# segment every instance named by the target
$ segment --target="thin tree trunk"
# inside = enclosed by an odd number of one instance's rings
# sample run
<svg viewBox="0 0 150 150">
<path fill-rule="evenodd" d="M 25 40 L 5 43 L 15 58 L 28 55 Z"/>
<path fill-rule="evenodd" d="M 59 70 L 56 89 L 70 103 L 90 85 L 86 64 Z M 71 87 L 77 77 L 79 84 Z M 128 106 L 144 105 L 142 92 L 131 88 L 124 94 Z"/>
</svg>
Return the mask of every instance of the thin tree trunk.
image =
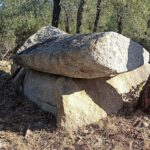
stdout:
<svg viewBox="0 0 150 150">
<path fill-rule="evenodd" d="M 61 12 L 60 0 L 53 0 L 53 13 L 52 22 L 52 26 L 57 27 L 58 27 L 59 21 L 60 12 Z"/>
<path fill-rule="evenodd" d="M 147 23 L 147 29 L 150 29 L 150 18 Z"/>
<path fill-rule="evenodd" d="M 67 33 L 70 33 L 70 22 L 69 15 L 66 11 L 65 15 L 66 15 L 65 25 L 65 29 Z"/>
<path fill-rule="evenodd" d="M 144 31 L 144 36 L 141 40 L 140 44 L 144 46 L 145 48 L 149 49 L 149 43 L 148 45 L 149 41 L 148 39 L 149 37 L 148 33 L 150 29 L 150 18 L 147 22 L 147 28 L 145 32 Z M 150 64 L 150 59 L 149 62 Z M 150 54 L 149 55 L 150 57 Z"/>
<path fill-rule="evenodd" d="M 146 36 L 148 33 L 149 28 L 150 30 L 150 18 L 147 22 L 147 29 L 145 33 Z"/>
<path fill-rule="evenodd" d="M 63 9 L 65 13 L 65 31 L 68 33 L 70 33 L 70 18 L 69 13 L 66 9 L 65 7 L 61 6 Z"/>
<path fill-rule="evenodd" d="M 117 17 L 117 32 L 121 34 L 122 34 L 124 25 L 123 23 L 125 18 L 125 14 L 128 10 L 129 0 L 128 3 L 123 7 L 122 8 L 119 12 L 118 10 Z"/>
<path fill-rule="evenodd" d="M 101 0 L 97 0 L 97 9 L 96 16 L 94 24 L 93 32 L 96 32 L 97 31 L 98 21 L 99 23 L 101 9 L 100 8 Z"/>
<path fill-rule="evenodd" d="M 121 15 L 119 18 L 118 16 L 117 23 L 117 32 L 121 34 L 122 34 L 123 28 L 123 17 Z"/>
<path fill-rule="evenodd" d="M 78 7 L 77 16 L 77 22 L 76 29 L 76 33 L 80 33 L 81 31 L 82 22 L 83 16 L 84 6 L 86 2 L 85 0 L 80 0 L 79 9 Z"/>
</svg>

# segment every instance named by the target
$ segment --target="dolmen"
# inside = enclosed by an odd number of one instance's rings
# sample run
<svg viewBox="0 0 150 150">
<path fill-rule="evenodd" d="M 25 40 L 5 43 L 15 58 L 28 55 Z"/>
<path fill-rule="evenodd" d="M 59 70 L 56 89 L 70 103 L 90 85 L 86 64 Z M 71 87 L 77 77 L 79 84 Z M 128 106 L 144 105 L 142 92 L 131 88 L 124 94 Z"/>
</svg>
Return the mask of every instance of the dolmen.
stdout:
<svg viewBox="0 0 150 150">
<path fill-rule="evenodd" d="M 109 114 L 116 114 L 123 106 L 124 102 L 138 101 L 142 88 L 145 84 L 150 74 L 149 53 L 141 45 L 122 35 L 114 32 L 108 32 L 84 34 L 71 35 L 64 32 L 59 29 L 48 26 L 44 27 L 28 39 L 18 52 L 13 58 L 14 64 L 21 67 L 14 79 L 14 83 L 23 94 L 30 100 L 37 104 L 42 109 L 54 114 L 57 119 L 57 126 L 67 131 L 75 131 L 80 127 L 99 122 L 101 118 L 105 118 Z"/>
</svg>

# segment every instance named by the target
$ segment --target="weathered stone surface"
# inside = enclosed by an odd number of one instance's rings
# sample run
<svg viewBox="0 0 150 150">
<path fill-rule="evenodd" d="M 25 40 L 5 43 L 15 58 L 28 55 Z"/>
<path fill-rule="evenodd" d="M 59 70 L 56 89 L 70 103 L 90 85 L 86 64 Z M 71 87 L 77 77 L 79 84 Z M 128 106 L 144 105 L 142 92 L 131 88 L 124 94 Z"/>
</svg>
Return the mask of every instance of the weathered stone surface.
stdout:
<svg viewBox="0 0 150 150">
<path fill-rule="evenodd" d="M 46 74 L 31 70 L 27 70 L 26 73 L 24 81 L 24 95 L 30 99 L 30 100 L 34 102 L 41 108 L 46 111 L 53 113 L 55 116 L 57 113 L 56 105 L 55 88 L 55 83 L 58 78 L 57 76 L 53 76 L 53 75 Z"/>
<path fill-rule="evenodd" d="M 142 46 L 123 36 L 117 33 L 111 32 L 107 32 L 105 33 L 82 34 L 78 35 L 66 35 L 56 39 L 52 41 L 51 40 L 43 43 L 35 47 L 32 47 L 18 54 L 14 57 L 14 61 L 19 65 L 28 67 L 42 72 L 47 72 L 49 73 L 62 75 L 75 78 L 94 78 L 110 76 L 114 74 L 130 71 L 148 62 L 149 60 L 149 54 Z"/>
<path fill-rule="evenodd" d="M 16 92 L 19 93 L 23 93 L 23 82 L 25 77 L 26 71 L 26 69 L 22 67 L 23 68 L 20 68 L 18 72 L 14 78 L 13 81 L 14 87 Z"/>
<path fill-rule="evenodd" d="M 119 95 L 113 87 L 106 82 L 110 79 L 108 78 L 97 78 L 95 79 L 86 80 L 82 79 L 73 79 L 73 82 L 77 85 L 78 89 L 78 91 L 85 91 L 94 102 L 98 105 L 108 114 L 113 114 L 118 112 L 118 110 L 120 110 L 123 104 L 123 101 L 121 95 Z"/>
<path fill-rule="evenodd" d="M 145 64 L 145 65 L 127 73 L 124 73 L 117 76 L 109 79 L 107 78 L 101 78 L 89 80 L 77 79 L 65 78 L 63 77 L 58 79 L 56 83 L 56 86 L 58 97 L 56 98 L 57 102 L 58 114 L 57 118 L 58 126 L 63 128 L 66 130 L 74 130 L 81 126 L 88 125 L 86 124 L 94 123 L 95 120 L 98 120 L 98 116 L 102 118 L 106 116 L 105 113 L 109 114 L 113 113 L 117 113 L 119 109 L 121 109 L 123 102 L 132 101 L 137 102 L 138 99 L 141 91 L 150 74 L 150 64 Z M 150 94 L 146 93 L 145 106 L 147 108 L 150 106 L 149 95 Z M 96 105 L 101 107 L 105 112 L 101 111 L 101 116 L 99 111 L 98 115 L 91 111 L 93 111 L 97 112 L 97 108 Z M 87 105 L 89 98 L 92 100 L 92 104 L 91 104 Z M 91 106 L 94 104 L 94 107 Z M 90 112 L 90 114 L 87 113 Z M 86 105 L 83 104 L 85 103 Z"/>
<path fill-rule="evenodd" d="M 59 78 L 56 83 L 56 92 L 57 108 L 58 112 L 57 119 L 57 125 L 58 127 L 68 131 L 73 131 L 79 128 L 80 127 L 88 125 L 94 123 L 98 122 L 101 119 L 107 116 L 107 114 L 100 106 L 95 103 L 85 90 L 80 90 L 80 89 L 74 81 L 70 78 L 66 78 L 62 77 L 63 78 Z"/>
<path fill-rule="evenodd" d="M 75 82 L 74 83 L 74 85 L 77 85 L 72 87 L 73 91 L 70 95 L 74 94 L 74 92 L 79 92 L 85 91 L 85 92 L 89 97 L 89 99 L 91 99 L 98 105 L 107 113 L 109 114 L 113 113 L 117 113 L 120 108 L 122 107 L 123 103 L 121 96 L 117 93 L 115 89 L 106 82 L 109 78 L 102 78 L 86 80 L 82 79 L 73 79 L 66 77 L 62 77 L 60 78 L 64 78 L 66 82 L 67 86 L 69 84 L 67 81 Z M 52 75 L 31 70 L 28 70 L 25 77 L 24 84 L 24 93 L 28 98 L 36 103 L 41 107 L 42 103 L 46 105 L 56 106 L 56 95 L 58 95 L 57 90 L 56 85 L 56 81 L 61 77 L 61 76 Z M 50 112 L 53 112 L 48 108 L 49 109 L 45 108 L 43 109 Z M 82 100 L 82 96 L 81 94 L 81 98 Z M 55 111 L 54 114 L 56 114 Z"/>
<path fill-rule="evenodd" d="M 24 44 L 18 51 L 18 53 L 25 50 L 26 49 L 36 44 L 42 43 L 43 42 L 53 37 L 55 37 L 66 34 L 65 32 L 59 29 L 52 26 L 47 26 L 43 27 L 38 31 L 27 39 Z"/>
<path fill-rule="evenodd" d="M 147 81 L 150 74 L 150 64 L 146 64 L 134 70 L 126 73 L 120 74 L 114 77 L 109 80 L 107 80 L 107 84 L 108 83 L 115 88 L 120 95 L 122 95 L 123 99 L 123 100 L 128 102 L 130 101 L 137 100 L 139 98 L 140 94 L 141 91 L 146 82 Z"/>
<path fill-rule="evenodd" d="M 17 52 L 18 53 L 19 53 L 27 49 L 28 48 L 37 44 L 39 44 L 43 42 L 44 42 L 49 39 L 49 41 L 53 40 L 62 35 L 63 35 L 67 34 L 63 31 L 57 28 L 50 26 L 46 26 L 44 27 L 43 27 L 38 31 L 27 39 L 24 44 Z M 11 66 L 11 73 L 13 73 L 18 69 L 18 65 L 15 63 L 14 62 Z"/>
<path fill-rule="evenodd" d="M 150 74 L 150 64 L 146 64 L 132 71 L 118 75 L 114 77 L 110 78 L 84 79 L 76 79 L 48 74 L 30 70 L 27 71 L 24 82 L 24 93 L 30 100 L 34 102 L 38 105 L 44 110 L 52 113 L 57 116 L 58 126 L 64 129 L 69 130 L 74 130 L 79 127 L 93 123 L 106 116 L 106 114 L 110 114 L 117 113 L 122 107 L 124 102 L 138 99 L 141 91 Z"/>
</svg>

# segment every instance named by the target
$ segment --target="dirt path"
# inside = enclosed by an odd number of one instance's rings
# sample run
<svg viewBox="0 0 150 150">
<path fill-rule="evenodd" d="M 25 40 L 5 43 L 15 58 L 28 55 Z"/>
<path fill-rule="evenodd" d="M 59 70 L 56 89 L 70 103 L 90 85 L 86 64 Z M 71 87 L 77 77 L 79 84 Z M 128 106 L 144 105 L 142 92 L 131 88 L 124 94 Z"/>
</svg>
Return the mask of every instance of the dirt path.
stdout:
<svg viewBox="0 0 150 150">
<path fill-rule="evenodd" d="M 79 129 L 76 134 L 76 138 L 74 140 L 70 138 L 62 131 L 56 130 L 56 121 L 54 116 L 42 111 L 38 108 L 32 103 L 28 101 L 22 96 L 16 95 L 11 81 L 6 82 L 10 74 L 6 74 L 4 68 L 0 68 L 0 131 L 0 150 L 3 148 L 5 150 L 51 150 L 69 150 L 73 149 L 80 150 L 107 150 L 127 150 L 131 149 L 136 150 L 150 150 L 150 115 L 143 113 L 139 111 L 134 113 L 130 113 L 122 115 L 110 116 L 104 120 L 100 121 L 98 125 L 92 125 L 82 129 Z"/>
</svg>

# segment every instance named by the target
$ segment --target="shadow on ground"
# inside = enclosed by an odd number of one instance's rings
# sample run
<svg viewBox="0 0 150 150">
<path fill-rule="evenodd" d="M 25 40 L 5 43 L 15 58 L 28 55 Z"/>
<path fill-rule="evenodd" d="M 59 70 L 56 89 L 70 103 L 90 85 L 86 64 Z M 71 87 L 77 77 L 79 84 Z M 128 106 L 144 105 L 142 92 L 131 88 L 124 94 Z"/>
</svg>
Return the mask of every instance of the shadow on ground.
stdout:
<svg viewBox="0 0 150 150">
<path fill-rule="evenodd" d="M 21 133 L 25 134 L 26 130 L 29 128 L 32 130 L 38 130 L 45 129 L 51 131 L 49 130 L 54 130 L 56 126 L 56 122 L 55 117 L 51 114 L 41 111 L 36 105 L 31 102 L 27 101 L 22 95 L 16 95 L 15 91 L 14 90 L 12 82 L 9 79 L 8 81 L 9 75 L 3 71 L 0 71 L 0 131 L 10 131 L 14 132 Z"/>
</svg>

